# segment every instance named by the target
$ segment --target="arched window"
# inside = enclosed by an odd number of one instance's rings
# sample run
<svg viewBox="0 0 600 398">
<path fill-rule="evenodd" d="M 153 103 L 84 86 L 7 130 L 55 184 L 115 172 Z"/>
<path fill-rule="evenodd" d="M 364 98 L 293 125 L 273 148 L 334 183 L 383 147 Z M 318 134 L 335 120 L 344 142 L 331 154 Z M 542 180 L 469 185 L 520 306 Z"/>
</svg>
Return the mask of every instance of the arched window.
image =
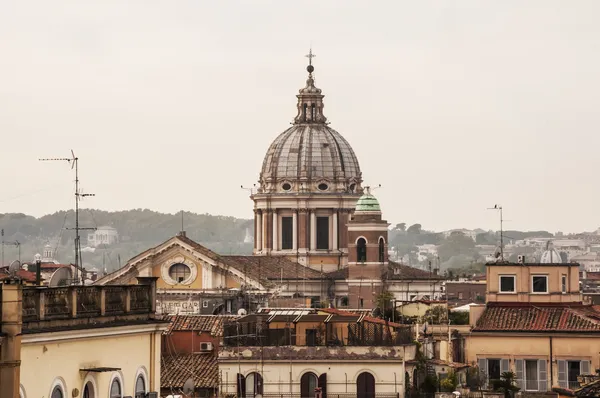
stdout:
<svg viewBox="0 0 600 398">
<path fill-rule="evenodd" d="M 65 398 L 64 392 L 63 391 L 61 387 L 57 385 L 54 388 L 52 391 L 51 398 Z"/>
<path fill-rule="evenodd" d="M 88 381 L 85 385 L 83 391 L 82 398 L 96 398 L 95 391 L 93 385 L 91 381 Z"/>
<path fill-rule="evenodd" d="M 254 372 L 247 375 L 245 379 L 245 397 L 254 397 L 257 395 L 263 395 L 263 383 L 262 376 L 258 373 Z"/>
<path fill-rule="evenodd" d="M 357 381 L 357 398 L 375 398 L 375 380 L 372 374 L 367 372 L 363 372 L 358 376 Z"/>
<path fill-rule="evenodd" d="M 318 378 L 313 372 L 309 372 L 304 374 L 301 378 L 301 398 L 315 398 L 315 390 L 318 385 Z"/>
<path fill-rule="evenodd" d="M 379 240 L 379 262 L 382 263 L 385 261 L 385 243 L 383 237 L 380 237 Z"/>
<path fill-rule="evenodd" d="M 367 246 L 366 248 L 367 243 L 365 239 L 363 238 L 359 238 L 356 245 L 357 255 L 357 262 L 366 262 L 367 260 Z"/>
<path fill-rule="evenodd" d="M 146 394 L 145 380 L 143 376 L 141 374 L 137 377 L 135 385 L 135 398 L 144 398 Z"/>
<path fill-rule="evenodd" d="M 111 382 L 110 391 L 110 398 L 122 398 L 122 389 L 120 381 L 117 377 Z"/>
<path fill-rule="evenodd" d="M 311 107 L 311 121 L 313 121 L 314 122 L 316 118 L 316 111 L 315 104 L 312 104 Z"/>
<path fill-rule="evenodd" d="M 304 122 L 306 122 L 307 118 L 307 105 L 305 102 L 303 105 L 303 113 L 302 117 Z"/>
</svg>

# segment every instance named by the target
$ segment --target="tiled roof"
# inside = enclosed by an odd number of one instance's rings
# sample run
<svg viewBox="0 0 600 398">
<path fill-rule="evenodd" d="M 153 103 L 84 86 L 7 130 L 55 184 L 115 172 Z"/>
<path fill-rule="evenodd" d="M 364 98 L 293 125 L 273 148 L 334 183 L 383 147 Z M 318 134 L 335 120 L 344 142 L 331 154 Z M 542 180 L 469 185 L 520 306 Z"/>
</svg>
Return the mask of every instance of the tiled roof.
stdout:
<svg viewBox="0 0 600 398">
<path fill-rule="evenodd" d="M 590 306 L 576 304 L 571 306 L 563 305 L 530 305 L 488 304 L 473 330 L 474 332 L 495 331 L 520 332 L 585 332 L 600 333 L 600 313 Z"/>
<path fill-rule="evenodd" d="M 574 390 L 574 395 L 577 397 L 599 397 L 600 395 L 600 379 L 596 380 L 584 385 L 578 389 Z"/>
<path fill-rule="evenodd" d="M 420 269 L 389 261 L 388 278 L 391 279 L 407 279 L 434 280 L 443 280 L 443 277 Z M 400 271 L 395 271 L 396 268 Z"/>
<path fill-rule="evenodd" d="M 236 315 L 170 315 L 163 318 L 170 321 L 169 327 L 163 334 L 169 334 L 174 331 L 199 331 L 208 332 L 215 337 L 221 337 L 223 334 L 223 322 L 231 321 L 239 317 Z"/>
<path fill-rule="evenodd" d="M 193 354 L 163 355 L 161 362 L 161 389 L 172 389 L 178 393 L 189 378 L 194 378 L 196 388 L 218 388 L 218 370 L 217 357 L 211 353 L 205 354 Z"/>
<path fill-rule="evenodd" d="M 266 279 L 270 280 L 289 279 L 320 279 L 324 277 L 320 272 L 304 266 L 296 262 L 290 260 L 284 257 L 260 256 L 220 256 L 225 264 L 237 269 L 238 271 L 245 272 L 248 276 L 258 280 L 264 281 Z"/>
<path fill-rule="evenodd" d="M 16 272 L 15 277 L 25 281 L 28 282 L 35 283 L 36 281 L 36 273 L 32 272 L 26 270 L 20 269 Z M 11 276 L 10 275 L 6 269 L 2 269 L 1 271 L 0 269 L 0 280 L 4 280 L 9 278 Z"/>
</svg>

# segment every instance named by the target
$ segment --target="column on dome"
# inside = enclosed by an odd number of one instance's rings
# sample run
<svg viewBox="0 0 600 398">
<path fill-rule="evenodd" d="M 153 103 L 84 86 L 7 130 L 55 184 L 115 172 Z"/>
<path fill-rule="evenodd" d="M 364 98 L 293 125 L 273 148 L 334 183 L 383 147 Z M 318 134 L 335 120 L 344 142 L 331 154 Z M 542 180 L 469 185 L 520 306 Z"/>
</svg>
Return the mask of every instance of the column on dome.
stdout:
<svg viewBox="0 0 600 398">
<path fill-rule="evenodd" d="M 334 209 L 333 212 L 332 229 L 333 227 L 333 235 L 332 250 L 338 250 L 338 243 L 339 239 L 338 228 L 338 209 Z"/>
<path fill-rule="evenodd" d="M 298 213 L 296 209 L 293 209 L 293 213 L 292 218 L 293 216 L 292 223 L 292 248 L 294 251 L 298 250 L 298 222 L 297 217 L 298 219 Z"/>
<path fill-rule="evenodd" d="M 263 215 L 261 211 L 256 209 L 255 214 L 255 248 L 257 251 L 261 251 L 263 247 L 262 239 L 263 235 L 263 231 L 262 224 Z"/>
<path fill-rule="evenodd" d="M 278 249 L 278 242 L 279 238 L 278 227 L 278 215 L 277 210 L 273 210 L 272 219 L 272 224 L 273 222 L 272 229 L 272 245 L 273 251 L 277 251 Z"/>
<path fill-rule="evenodd" d="M 315 252 L 316 248 L 317 239 L 316 234 L 317 230 L 316 225 L 316 213 L 314 209 L 310 209 L 310 250 Z"/>
</svg>

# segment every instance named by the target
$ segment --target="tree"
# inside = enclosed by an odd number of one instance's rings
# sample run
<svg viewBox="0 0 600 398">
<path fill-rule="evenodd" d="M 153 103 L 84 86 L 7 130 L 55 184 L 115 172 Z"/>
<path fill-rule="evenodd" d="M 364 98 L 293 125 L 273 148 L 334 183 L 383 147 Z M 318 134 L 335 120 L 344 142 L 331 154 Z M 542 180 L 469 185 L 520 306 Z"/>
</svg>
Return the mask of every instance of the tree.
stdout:
<svg viewBox="0 0 600 398">
<path fill-rule="evenodd" d="M 411 225 L 407 230 L 407 233 L 410 235 L 417 235 L 421 234 L 422 230 L 422 228 L 421 224 L 417 224 L 419 223 Z"/>
<path fill-rule="evenodd" d="M 456 373 L 452 370 L 450 370 L 444 379 L 441 380 L 440 385 L 443 391 L 447 392 L 451 392 L 455 391 L 458 386 L 458 378 Z"/>
<path fill-rule="evenodd" d="M 475 242 L 470 238 L 460 232 L 454 232 L 438 247 L 438 255 L 443 263 L 451 258 L 452 256 L 465 255 L 472 257 L 478 254 L 475 248 Z"/>
<path fill-rule="evenodd" d="M 501 375 L 499 380 L 492 380 L 492 386 L 494 391 L 498 391 L 504 393 L 504 398 L 511 398 L 514 394 L 520 390 L 520 388 L 516 386 L 516 377 L 515 373 L 511 372 L 503 372 Z"/>
<path fill-rule="evenodd" d="M 449 317 L 451 326 L 452 325 L 468 325 L 469 323 L 469 312 L 450 312 Z"/>
<path fill-rule="evenodd" d="M 405 232 L 406 230 L 406 223 L 397 223 L 394 229 L 398 231 Z"/>
</svg>

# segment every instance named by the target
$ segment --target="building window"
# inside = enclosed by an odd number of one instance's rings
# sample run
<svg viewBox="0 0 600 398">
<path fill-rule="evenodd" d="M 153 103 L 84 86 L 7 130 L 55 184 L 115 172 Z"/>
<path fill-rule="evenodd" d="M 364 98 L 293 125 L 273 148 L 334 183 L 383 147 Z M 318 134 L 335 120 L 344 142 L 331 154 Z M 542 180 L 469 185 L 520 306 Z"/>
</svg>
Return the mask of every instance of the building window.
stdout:
<svg viewBox="0 0 600 398">
<path fill-rule="evenodd" d="M 282 241 L 281 248 L 283 250 L 291 250 L 293 246 L 293 217 L 281 217 L 281 243 Z"/>
<path fill-rule="evenodd" d="M 367 246 L 366 248 L 367 243 L 365 239 L 363 238 L 359 238 L 356 245 L 357 255 L 357 262 L 366 262 L 367 260 Z"/>
<path fill-rule="evenodd" d="M 487 359 L 479 358 L 478 361 L 478 365 L 479 371 L 485 378 L 486 388 L 492 387 L 489 384 L 491 380 L 499 380 L 502 373 L 509 371 L 509 359 L 503 359 L 493 358 Z"/>
<path fill-rule="evenodd" d="M 381 263 L 385 262 L 385 243 L 383 238 L 381 237 L 380 236 L 379 243 L 379 262 Z"/>
<path fill-rule="evenodd" d="M 202 304 L 203 308 L 208 308 L 208 300 L 203 300 Z"/>
<path fill-rule="evenodd" d="M 535 391 L 539 389 L 538 370 L 538 360 L 525 360 L 525 377 L 526 385 L 525 389 L 529 391 Z"/>
<path fill-rule="evenodd" d="M 566 275 L 562 275 L 561 278 L 561 292 L 563 293 L 567 293 L 567 277 Z"/>
<path fill-rule="evenodd" d="M 85 384 L 82 397 L 85 398 L 95 398 L 95 393 L 92 382 L 89 381 Z"/>
<path fill-rule="evenodd" d="M 579 361 L 575 360 L 574 361 L 558 360 L 558 376 L 559 386 L 563 388 L 568 388 L 573 390 L 579 387 L 578 376 L 583 375 L 590 375 L 590 361 L 584 360 Z"/>
<path fill-rule="evenodd" d="M 458 299 L 461 300 L 463 299 L 463 292 L 458 292 Z"/>
<path fill-rule="evenodd" d="M 329 217 L 316 217 L 316 230 L 317 250 L 329 250 Z"/>
<path fill-rule="evenodd" d="M 515 293 L 516 291 L 516 277 L 513 275 L 500 275 L 499 280 L 499 291 L 502 293 Z"/>
<path fill-rule="evenodd" d="M 59 386 L 55 386 L 53 390 L 52 391 L 51 398 L 65 398 L 62 388 Z"/>
<path fill-rule="evenodd" d="M 548 282 L 547 284 L 548 277 L 545 275 L 535 275 L 533 276 L 532 277 L 532 292 L 535 293 L 548 293 Z"/>
<path fill-rule="evenodd" d="M 173 265 L 169 268 L 169 275 L 172 279 L 178 283 L 181 283 L 186 280 L 190 276 L 191 272 L 190 268 L 186 265 L 182 263 L 178 263 Z"/>
<path fill-rule="evenodd" d="M 136 380 L 135 387 L 135 398 L 144 398 L 146 393 L 145 382 L 145 381 L 142 375 L 139 375 Z"/>
<path fill-rule="evenodd" d="M 310 372 L 302 375 L 301 380 L 301 398 L 315 398 L 315 391 L 318 385 L 318 381 L 317 377 L 314 373 Z"/>
<path fill-rule="evenodd" d="M 122 393 L 121 384 L 119 380 L 117 379 L 113 379 L 113 380 L 110 387 L 110 398 L 122 398 Z"/>
<path fill-rule="evenodd" d="M 367 372 L 363 372 L 358 376 L 357 381 L 357 398 L 375 398 L 375 380 L 372 374 Z"/>
<path fill-rule="evenodd" d="M 548 387 L 547 378 L 547 360 L 515 360 L 517 383 L 521 388 L 527 391 L 547 391 Z"/>
<path fill-rule="evenodd" d="M 359 308 L 363 308 L 364 306 L 364 300 L 363 298 L 359 298 Z"/>
<path fill-rule="evenodd" d="M 245 398 L 251 397 L 255 397 L 257 395 L 262 395 L 263 383 L 262 376 L 258 373 L 254 372 L 247 375 L 245 379 Z"/>
</svg>

